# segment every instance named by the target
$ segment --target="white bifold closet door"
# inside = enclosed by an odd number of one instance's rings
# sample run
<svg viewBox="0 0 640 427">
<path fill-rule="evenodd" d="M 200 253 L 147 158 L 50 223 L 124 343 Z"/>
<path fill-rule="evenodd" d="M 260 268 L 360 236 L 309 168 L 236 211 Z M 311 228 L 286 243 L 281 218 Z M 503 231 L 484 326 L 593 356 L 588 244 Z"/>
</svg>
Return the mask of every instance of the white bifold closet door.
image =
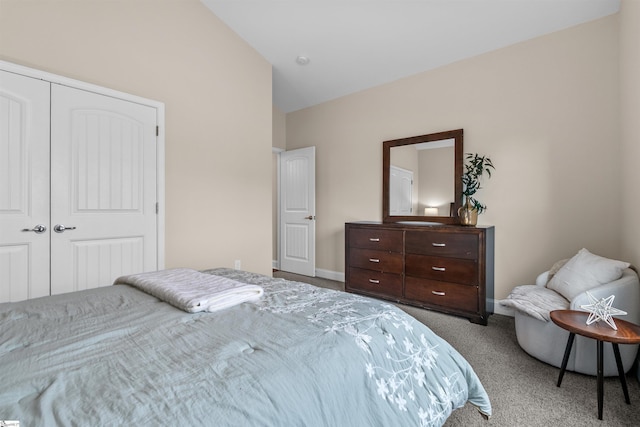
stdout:
<svg viewBox="0 0 640 427">
<path fill-rule="evenodd" d="M 156 204 L 157 200 L 156 109 L 132 102 L 14 74 L 2 72 L 0 84 L 0 148 L 1 152 L 0 211 L 0 301 L 12 301 L 109 285 L 120 275 L 156 270 L 158 257 Z"/>
<path fill-rule="evenodd" d="M 49 244 L 50 198 L 50 169 L 50 138 L 49 134 L 50 112 L 50 83 L 0 70 L 0 302 L 24 300 L 50 294 L 50 248 Z"/>
<path fill-rule="evenodd" d="M 109 285 L 120 275 L 157 269 L 156 178 L 156 109 L 146 106 L 81 90 L 53 84 L 51 101 L 51 217 L 52 221 L 51 244 L 51 294 Z"/>
</svg>

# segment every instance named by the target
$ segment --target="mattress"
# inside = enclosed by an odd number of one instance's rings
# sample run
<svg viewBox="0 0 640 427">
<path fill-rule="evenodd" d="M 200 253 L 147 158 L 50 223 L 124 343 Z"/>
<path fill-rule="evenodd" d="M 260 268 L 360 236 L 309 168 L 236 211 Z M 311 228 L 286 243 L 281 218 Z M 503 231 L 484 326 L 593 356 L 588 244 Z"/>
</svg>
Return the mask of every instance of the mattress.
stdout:
<svg viewBox="0 0 640 427">
<path fill-rule="evenodd" d="M 470 364 L 449 344 L 418 321 L 391 304 L 361 296 L 320 288 L 307 284 L 229 269 L 212 269 L 204 272 L 263 287 L 264 295 L 256 302 L 247 302 L 216 312 L 187 313 L 157 298 L 124 284 L 0 305 L 0 420 L 18 420 L 25 426 L 77 425 L 81 426 L 178 424 L 197 426 L 441 426 L 453 410 L 470 403 L 486 416 L 491 414 L 491 402 Z"/>
</svg>

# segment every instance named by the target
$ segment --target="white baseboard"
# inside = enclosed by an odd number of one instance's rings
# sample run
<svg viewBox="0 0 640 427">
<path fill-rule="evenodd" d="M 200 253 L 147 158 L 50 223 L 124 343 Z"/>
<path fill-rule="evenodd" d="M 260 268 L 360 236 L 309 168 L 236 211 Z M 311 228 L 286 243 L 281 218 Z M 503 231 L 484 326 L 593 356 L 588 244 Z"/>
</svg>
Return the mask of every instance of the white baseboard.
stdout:
<svg viewBox="0 0 640 427">
<path fill-rule="evenodd" d="M 322 269 L 316 269 L 314 274 L 318 277 L 330 280 L 338 281 L 344 283 L 345 279 L 345 274 L 340 272 Z M 280 269 L 279 265 L 279 261 L 275 260 L 272 260 L 272 268 L 278 270 Z"/>
<path fill-rule="evenodd" d="M 513 308 L 500 305 L 496 300 L 494 303 L 494 313 L 497 314 L 504 315 L 512 317 L 514 317 L 514 310 Z"/>
<path fill-rule="evenodd" d="M 316 269 L 316 276 L 322 278 L 336 281 L 343 282 L 344 284 L 345 278 L 345 274 L 343 273 L 328 270 L 320 269 Z"/>
</svg>

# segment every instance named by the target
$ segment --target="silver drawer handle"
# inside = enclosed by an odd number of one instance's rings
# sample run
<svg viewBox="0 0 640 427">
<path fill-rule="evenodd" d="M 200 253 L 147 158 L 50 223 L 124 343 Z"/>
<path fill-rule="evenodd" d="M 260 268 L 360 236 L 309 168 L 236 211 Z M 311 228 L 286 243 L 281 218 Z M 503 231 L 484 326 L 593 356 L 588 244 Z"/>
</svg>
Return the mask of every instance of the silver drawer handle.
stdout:
<svg viewBox="0 0 640 427">
<path fill-rule="evenodd" d="M 379 284 L 380 282 L 379 280 L 369 279 L 369 282 L 373 284 Z"/>
<path fill-rule="evenodd" d="M 446 271 L 446 268 L 442 267 L 438 267 L 432 266 L 432 270 L 437 271 Z"/>
<path fill-rule="evenodd" d="M 378 242 L 381 240 L 378 238 L 369 238 L 369 241 L 374 242 Z"/>
<path fill-rule="evenodd" d="M 447 245 L 444 243 L 432 243 L 432 246 L 437 247 L 444 247 Z"/>
<path fill-rule="evenodd" d="M 445 296 L 446 294 L 445 292 L 437 291 L 432 291 L 433 296 L 434 295 L 441 296 Z"/>
<path fill-rule="evenodd" d="M 380 261 L 379 259 L 371 258 L 370 257 L 369 261 L 375 263 L 379 263 Z"/>
</svg>

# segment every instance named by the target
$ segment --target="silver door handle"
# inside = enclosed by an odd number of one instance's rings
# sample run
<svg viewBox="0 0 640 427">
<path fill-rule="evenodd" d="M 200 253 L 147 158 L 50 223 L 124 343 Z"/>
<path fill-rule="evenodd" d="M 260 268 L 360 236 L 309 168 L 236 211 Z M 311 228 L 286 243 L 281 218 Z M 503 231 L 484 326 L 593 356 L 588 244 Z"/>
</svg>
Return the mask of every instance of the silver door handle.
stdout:
<svg viewBox="0 0 640 427">
<path fill-rule="evenodd" d="M 37 225 L 31 229 L 26 228 L 21 230 L 21 231 L 25 232 L 29 232 L 32 231 L 38 234 L 42 234 L 43 233 L 47 230 L 47 227 L 41 224 L 39 224 Z"/>
<path fill-rule="evenodd" d="M 315 216 L 313 215 L 311 215 L 306 217 L 303 219 L 314 220 L 315 220 Z"/>
<path fill-rule="evenodd" d="M 62 233 L 67 230 L 74 230 L 77 228 L 74 226 L 65 226 L 61 224 L 58 224 L 53 227 L 54 231 L 58 233 Z"/>
</svg>

